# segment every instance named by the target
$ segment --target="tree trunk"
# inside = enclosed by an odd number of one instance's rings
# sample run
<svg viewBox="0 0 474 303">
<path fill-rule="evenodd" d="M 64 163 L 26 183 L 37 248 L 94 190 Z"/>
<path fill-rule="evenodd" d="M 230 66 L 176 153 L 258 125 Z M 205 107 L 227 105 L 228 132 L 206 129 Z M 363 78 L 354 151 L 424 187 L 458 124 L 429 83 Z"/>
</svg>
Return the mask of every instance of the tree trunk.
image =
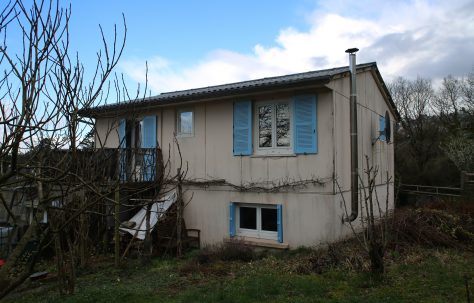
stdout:
<svg viewBox="0 0 474 303">
<path fill-rule="evenodd" d="M 180 257 L 182 256 L 182 229 L 183 209 L 183 205 L 182 200 L 183 202 L 182 193 L 182 187 L 181 172 L 180 168 L 178 168 L 177 173 L 178 178 L 177 191 L 177 201 L 176 199 L 177 207 L 177 256 Z"/>
<path fill-rule="evenodd" d="M 87 214 L 81 213 L 80 217 L 79 236 L 79 254 L 80 266 L 84 266 L 86 262 L 87 239 L 88 233 L 88 227 L 86 215 Z M 82 200 L 79 196 L 78 199 L 80 199 L 80 203 L 79 204 L 81 209 L 84 209 L 84 205 L 86 205 L 86 196 L 83 192 L 82 196 Z"/>
<path fill-rule="evenodd" d="M 0 299 L 7 295 L 12 290 L 19 285 L 20 285 L 27 279 L 30 274 L 36 259 L 36 255 L 34 253 L 29 259 L 25 254 L 26 249 L 31 240 L 35 240 L 40 243 L 38 238 L 37 240 L 38 228 L 39 227 L 35 219 L 30 225 L 17 245 L 8 258 L 7 262 L 0 268 Z"/>
<path fill-rule="evenodd" d="M 120 262 L 120 235 L 119 231 L 120 223 L 120 197 L 119 186 L 117 186 L 115 190 L 115 199 L 114 220 L 114 232 L 115 248 L 114 253 L 115 251 L 115 266 L 119 268 Z"/>
<path fill-rule="evenodd" d="M 147 203 L 146 208 L 146 229 L 144 243 L 144 251 L 142 256 L 141 261 L 143 265 L 147 265 L 151 263 L 151 247 L 152 249 L 151 240 L 151 234 L 150 221 L 151 209 L 152 203 Z"/>
<path fill-rule="evenodd" d="M 55 250 L 56 260 L 58 275 L 58 286 L 60 295 L 63 295 L 65 291 L 66 287 L 66 274 L 64 266 L 64 261 L 62 249 L 61 245 L 61 241 L 59 232 L 53 236 L 55 237 L 54 241 L 54 246 Z"/>
<path fill-rule="evenodd" d="M 374 274 L 383 274 L 384 272 L 383 248 L 381 244 L 376 242 L 377 241 L 371 241 L 370 244 L 369 254 L 371 265 L 371 272 Z"/>
</svg>

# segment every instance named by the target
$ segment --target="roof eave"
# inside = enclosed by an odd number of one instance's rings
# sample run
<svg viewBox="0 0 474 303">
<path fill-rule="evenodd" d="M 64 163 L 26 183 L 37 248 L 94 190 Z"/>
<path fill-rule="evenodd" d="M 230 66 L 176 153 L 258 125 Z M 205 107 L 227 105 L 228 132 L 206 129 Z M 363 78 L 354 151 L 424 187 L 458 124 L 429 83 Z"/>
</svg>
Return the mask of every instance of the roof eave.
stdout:
<svg viewBox="0 0 474 303">
<path fill-rule="evenodd" d="M 398 122 L 401 118 L 401 116 L 397 109 L 396 105 L 393 99 L 392 98 L 391 94 L 383 79 L 379 70 L 376 65 L 375 65 L 373 69 L 371 70 L 376 73 L 375 74 L 376 81 L 379 86 L 379 87 L 387 99 L 388 102 L 391 107 L 392 113 L 395 117 Z"/>
<path fill-rule="evenodd" d="M 118 114 L 133 109 L 141 109 L 153 107 L 153 108 L 190 102 L 197 102 L 211 100 L 222 97 L 231 98 L 236 98 L 248 94 L 258 92 L 266 92 L 281 89 L 296 89 L 299 87 L 310 85 L 319 86 L 323 86 L 327 84 L 332 80 L 332 76 L 328 75 L 324 75 L 324 76 L 283 83 L 276 83 L 223 90 L 212 92 L 199 93 L 182 96 L 171 96 L 168 98 L 159 98 L 160 94 L 156 98 L 138 99 L 132 102 L 119 103 L 101 107 L 89 108 L 84 108 L 79 111 L 79 115 L 84 117 L 97 118 L 102 116 L 106 113 L 113 113 Z"/>
</svg>

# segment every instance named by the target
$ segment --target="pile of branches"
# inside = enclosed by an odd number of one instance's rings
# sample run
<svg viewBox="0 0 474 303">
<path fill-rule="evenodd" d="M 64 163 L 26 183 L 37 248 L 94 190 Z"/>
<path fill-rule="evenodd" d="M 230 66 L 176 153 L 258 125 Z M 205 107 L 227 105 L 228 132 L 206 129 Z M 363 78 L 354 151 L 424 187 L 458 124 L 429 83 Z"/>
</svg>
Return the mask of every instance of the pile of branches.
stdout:
<svg viewBox="0 0 474 303">
<path fill-rule="evenodd" d="M 451 211 L 427 208 L 422 208 L 418 209 L 400 209 L 395 212 L 394 221 L 392 225 L 393 230 L 391 233 L 394 237 L 391 244 L 402 245 L 411 245 L 415 244 L 430 247 L 440 247 L 470 249 L 474 249 L 474 216 L 461 215 Z"/>
<path fill-rule="evenodd" d="M 289 271 L 301 274 L 321 274 L 331 269 L 340 268 L 350 271 L 369 271 L 370 267 L 370 261 L 355 238 L 350 238 L 334 243 L 328 243 L 327 246 L 314 249 L 303 250 L 301 253 L 296 252 L 296 256 L 288 261 Z"/>
<path fill-rule="evenodd" d="M 383 219 L 390 221 L 385 225 L 389 228 L 386 232 L 390 235 L 386 254 L 384 258 L 388 260 L 395 256 L 392 252 L 409 250 L 418 246 L 430 248 L 451 248 L 467 250 L 474 250 L 474 216 L 468 212 L 460 212 L 456 210 L 465 208 L 460 206 L 438 207 L 429 207 L 416 209 L 410 208 L 396 210 L 393 215 Z M 325 247 L 304 251 L 288 262 L 290 271 L 302 274 L 322 273 L 332 268 L 341 268 L 352 271 L 368 271 L 370 267 L 370 261 L 367 255 L 363 251 L 356 238 L 349 238 L 338 242 L 329 244 Z"/>
</svg>

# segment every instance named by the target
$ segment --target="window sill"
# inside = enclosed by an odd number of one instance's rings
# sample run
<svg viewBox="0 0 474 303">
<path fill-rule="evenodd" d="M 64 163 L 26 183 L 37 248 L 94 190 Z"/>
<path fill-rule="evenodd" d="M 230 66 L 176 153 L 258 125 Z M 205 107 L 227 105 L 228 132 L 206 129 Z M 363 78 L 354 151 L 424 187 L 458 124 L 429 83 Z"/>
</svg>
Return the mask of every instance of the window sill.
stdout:
<svg viewBox="0 0 474 303">
<path fill-rule="evenodd" d="M 286 243 L 280 243 L 274 240 L 263 239 L 257 238 L 238 236 L 236 236 L 232 238 L 224 238 L 224 243 L 228 243 L 237 242 L 244 244 L 244 245 L 260 247 L 271 248 L 276 249 L 285 250 L 289 248 L 289 245 Z"/>
<path fill-rule="evenodd" d="M 272 154 L 268 153 L 270 154 L 256 154 L 249 156 L 252 158 L 259 158 L 274 157 L 278 158 L 279 157 L 296 157 L 297 155 L 293 153 L 287 154 Z"/>
<path fill-rule="evenodd" d="M 176 137 L 176 138 L 180 139 L 178 138 L 187 138 L 194 137 L 194 134 L 177 134 Z"/>
</svg>

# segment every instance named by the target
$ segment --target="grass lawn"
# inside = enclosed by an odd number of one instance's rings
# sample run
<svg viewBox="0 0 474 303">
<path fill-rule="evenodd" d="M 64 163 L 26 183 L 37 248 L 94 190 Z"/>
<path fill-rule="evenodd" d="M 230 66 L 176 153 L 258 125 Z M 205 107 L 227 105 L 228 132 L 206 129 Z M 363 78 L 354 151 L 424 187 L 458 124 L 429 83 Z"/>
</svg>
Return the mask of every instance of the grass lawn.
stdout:
<svg viewBox="0 0 474 303">
<path fill-rule="evenodd" d="M 55 281 L 28 282 L 6 298 L 4 302 L 366 302 L 466 302 L 465 276 L 470 277 L 471 301 L 474 288 L 474 252 L 451 249 L 438 249 L 414 248 L 402 254 L 395 254 L 389 258 L 386 273 L 383 277 L 373 277 L 369 273 L 352 270 L 344 265 L 330 266 L 320 273 L 305 269 L 313 251 L 307 249 L 266 255 L 256 260 L 248 262 L 219 260 L 203 264 L 196 262 L 196 253 L 191 253 L 181 260 L 158 258 L 153 260 L 151 265 L 143 267 L 133 260 L 121 269 L 116 269 L 107 261 L 101 261 L 99 266 L 80 273 L 76 283 L 76 291 L 74 295 L 59 296 Z"/>
</svg>

